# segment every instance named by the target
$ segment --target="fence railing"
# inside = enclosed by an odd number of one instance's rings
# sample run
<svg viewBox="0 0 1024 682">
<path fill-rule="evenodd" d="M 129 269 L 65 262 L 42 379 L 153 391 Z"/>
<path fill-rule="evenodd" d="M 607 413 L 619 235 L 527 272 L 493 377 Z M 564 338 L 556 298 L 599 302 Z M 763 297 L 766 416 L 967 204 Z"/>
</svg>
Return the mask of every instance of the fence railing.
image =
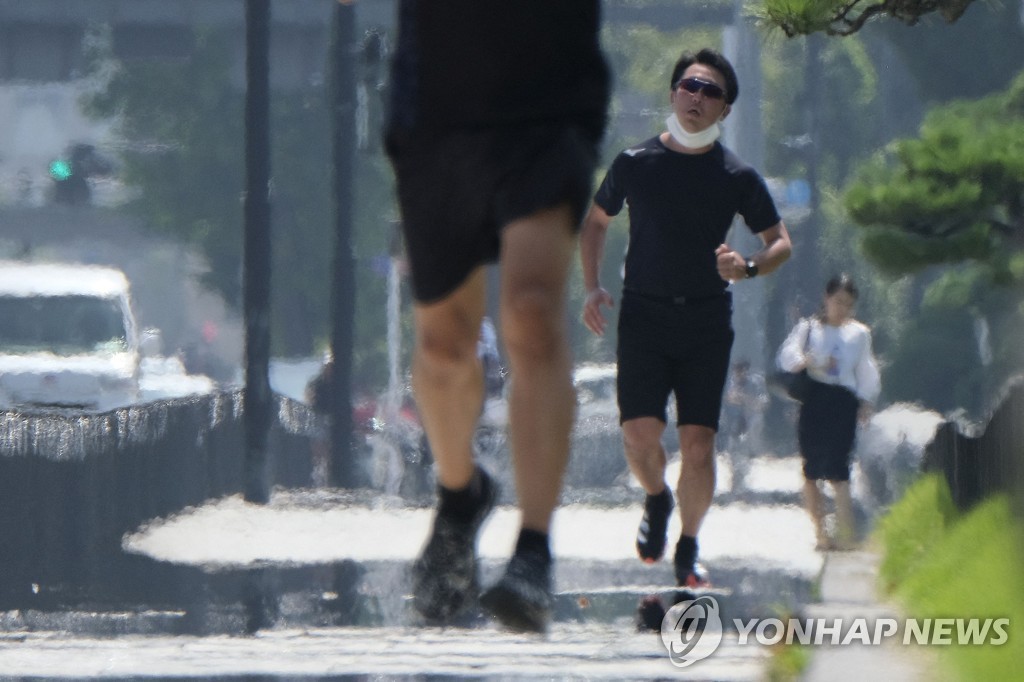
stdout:
<svg viewBox="0 0 1024 682">
<path fill-rule="evenodd" d="M 121 537 L 148 520 L 167 515 L 209 499 L 242 492 L 244 479 L 243 401 L 241 391 L 235 390 L 129 407 L 102 414 L 82 415 L 0 413 L 0 608 L 46 605 L 48 595 L 59 601 L 71 591 L 91 590 L 119 580 L 116 564 L 121 560 Z M 311 473 L 309 436 L 316 418 L 305 405 L 277 395 L 277 413 L 268 433 L 271 484 L 296 488 L 309 485 Z"/>
<path fill-rule="evenodd" d="M 1006 383 L 994 410 L 984 425 L 971 424 L 959 419 L 950 419 L 940 425 L 933 440 L 925 449 L 924 470 L 943 472 L 958 508 L 966 509 L 992 494 L 1003 493 L 1010 495 L 1018 512 L 1024 516 L 1024 376 L 1018 376 Z"/>
</svg>

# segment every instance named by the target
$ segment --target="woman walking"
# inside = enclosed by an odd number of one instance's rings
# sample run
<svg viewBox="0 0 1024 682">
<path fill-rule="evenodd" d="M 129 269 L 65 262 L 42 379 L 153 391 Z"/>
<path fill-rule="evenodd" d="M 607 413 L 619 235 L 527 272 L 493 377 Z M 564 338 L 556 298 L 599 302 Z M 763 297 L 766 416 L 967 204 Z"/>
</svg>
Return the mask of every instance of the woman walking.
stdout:
<svg viewBox="0 0 1024 682">
<path fill-rule="evenodd" d="M 803 463 L 804 480 L 803 493 L 805 506 L 814 524 L 818 550 L 852 549 L 855 537 L 851 494 L 849 485 L 851 456 L 858 422 L 867 423 L 881 388 L 879 369 L 873 354 L 870 328 L 852 317 L 859 292 L 851 278 L 845 274 L 832 278 L 826 285 L 823 308 L 817 316 L 800 320 L 779 349 L 777 361 L 781 369 L 796 373 L 806 368 L 811 382 L 800 411 L 798 423 L 798 440 Z M 824 522 L 824 502 L 820 481 L 828 481 L 833 488 L 836 510 L 836 530 L 833 538 L 828 535 Z"/>
</svg>

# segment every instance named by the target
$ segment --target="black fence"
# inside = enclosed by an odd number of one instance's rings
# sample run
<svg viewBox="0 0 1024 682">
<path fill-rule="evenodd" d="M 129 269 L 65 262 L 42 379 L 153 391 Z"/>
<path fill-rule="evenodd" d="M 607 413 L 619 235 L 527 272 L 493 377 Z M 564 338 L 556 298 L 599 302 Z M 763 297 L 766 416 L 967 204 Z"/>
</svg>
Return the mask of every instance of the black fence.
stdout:
<svg viewBox="0 0 1024 682">
<path fill-rule="evenodd" d="M 924 470 L 942 472 L 947 480 L 955 502 L 960 509 L 966 509 L 992 494 L 1005 493 L 1011 496 L 1017 513 L 1024 516 L 1024 375 L 1008 381 L 986 425 L 974 425 L 958 419 L 947 420 L 939 427 L 933 440 L 925 450 Z"/>
<path fill-rule="evenodd" d="M 0 413 L 0 609 L 61 606 L 60 601 L 98 599 L 112 586 L 125 591 L 123 564 L 134 560 L 121 551 L 122 536 L 150 519 L 164 516 L 213 498 L 242 492 L 244 484 L 243 404 L 241 391 L 226 391 L 188 398 L 156 402 L 99 414 L 81 415 Z M 277 395 L 276 416 L 269 428 L 270 483 L 287 487 L 308 487 L 311 476 L 310 436 L 316 418 L 305 405 Z M 153 594 L 151 586 L 138 586 L 141 592 Z"/>
</svg>

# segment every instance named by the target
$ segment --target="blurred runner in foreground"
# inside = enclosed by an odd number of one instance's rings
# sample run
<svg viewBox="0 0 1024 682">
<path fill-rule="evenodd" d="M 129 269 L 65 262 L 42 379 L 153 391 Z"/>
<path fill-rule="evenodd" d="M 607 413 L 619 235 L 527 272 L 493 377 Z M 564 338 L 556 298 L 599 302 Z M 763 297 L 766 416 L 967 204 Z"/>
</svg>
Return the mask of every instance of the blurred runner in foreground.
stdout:
<svg viewBox="0 0 1024 682">
<path fill-rule="evenodd" d="M 599 46 L 599 0 L 422 0 L 402 0 L 399 6 L 399 37 L 392 67 L 392 97 L 385 143 L 395 171 L 415 300 L 414 392 L 437 465 L 439 503 L 430 538 L 413 568 L 414 607 L 430 622 L 450 622 L 475 605 L 478 596 L 476 536 L 498 495 L 494 481 L 473 461 L 472 440 L 485 389 L 476 346 L 485 310 L 485 264 L 501 260 L 500 314 L 502 339 L 514 379 L 510 391 L 510 435 L 522 529 L 502 579 L 479 598 L 483 607 L 507 626 L 524 631 L 544 631 L 551 616 L 551 559 L 548 532 L 568 458 L 575 403 L 566 325 L 567 278 L 606 120 L 610 76 Z"/>
</svg>

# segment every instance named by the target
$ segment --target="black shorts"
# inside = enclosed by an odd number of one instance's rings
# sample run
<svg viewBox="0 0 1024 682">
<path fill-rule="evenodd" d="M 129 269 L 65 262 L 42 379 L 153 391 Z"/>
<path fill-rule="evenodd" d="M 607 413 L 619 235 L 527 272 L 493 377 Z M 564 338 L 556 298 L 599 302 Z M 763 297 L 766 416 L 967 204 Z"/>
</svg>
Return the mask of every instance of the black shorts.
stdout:
<svg viewBox="0 0 1024 682">
<path fill-rule="evenodd" d="M 617 385 L 620 421 L 643 417 L 655 417 L 667 423 L 666 407 L 669 394 L 675 393 L 678 425 L 701 425 L 717 430 L 733 340 L 731 295 L 725 292 L 720 296 L 681 303 L 655 300 L 629 292 L 623 292 L 618 324 L 618 374 Z"/>
<path fill-rule="evenodd" d="M 801 407 L 798 422 L 798 437 L 805 478 L 810 480 L 848 481 L 850 477 L 851 454 L 855 443 L 859 402 L 855 394 L 844 387 L 812 381 L 809 385 L 808 393 Z"/>
<path fill-rule="evenodd" d="M 413 132 L 397 129 L 388 133 L 387 148 L 395 171 L 407 254 L 411 266 L 413 295 L 420 302 L 435 301 L 453 292 L 478 265 L 498 261 L 500 252 L 500 231 L 507 223 L 565 203 L 571 207 L 574 227 L 578 230 L 590 198 L 600 142 L 600 127 L 551 123 L 471 131 Z"/>
</svg>

